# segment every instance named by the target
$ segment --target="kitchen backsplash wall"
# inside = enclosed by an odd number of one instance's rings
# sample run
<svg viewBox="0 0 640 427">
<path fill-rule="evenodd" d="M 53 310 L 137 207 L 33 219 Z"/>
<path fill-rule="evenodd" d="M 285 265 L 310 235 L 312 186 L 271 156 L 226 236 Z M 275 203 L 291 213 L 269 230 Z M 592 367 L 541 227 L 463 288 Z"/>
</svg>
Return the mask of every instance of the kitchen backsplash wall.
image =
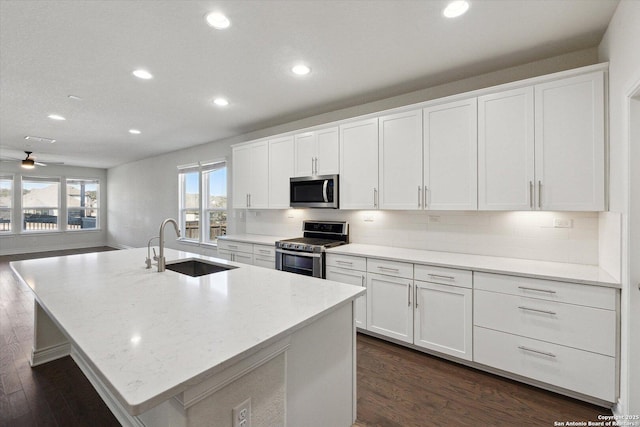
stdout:
<svg viewBox="0 0 640 427">
<path fill-rule="evenodd" d="M 571 212 L 451 212 L 369 211 L 345 211 L 310 209 L 248 211 L 234 210 L 233 214 L 239 226 L 243 223 L 247 233 L 294 237 L 302 235 L 301 226 L 303 219 L 346 220 L 350 225 L 350 239 L 352 243 L 358 243 L 461 253 L 597 265 L 599 254 L 599 213 Z M 568 223 L 569 228 L 554 227 L 554 221 Z"/>
</svg>

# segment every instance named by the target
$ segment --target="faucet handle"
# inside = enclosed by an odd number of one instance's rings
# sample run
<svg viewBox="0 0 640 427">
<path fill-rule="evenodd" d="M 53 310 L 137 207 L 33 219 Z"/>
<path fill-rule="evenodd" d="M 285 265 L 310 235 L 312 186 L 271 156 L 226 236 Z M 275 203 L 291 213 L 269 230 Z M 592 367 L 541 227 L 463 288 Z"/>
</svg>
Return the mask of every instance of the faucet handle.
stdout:
<svg viewBox="0 0 640 427">
<path fill-rule="evenodd" d="M 157 256 L 155 248 L 152 248 L 154 256 L 153 257 L 153 258 L 156 262 L 158 260 L 158 256 Z"/>
</svg>

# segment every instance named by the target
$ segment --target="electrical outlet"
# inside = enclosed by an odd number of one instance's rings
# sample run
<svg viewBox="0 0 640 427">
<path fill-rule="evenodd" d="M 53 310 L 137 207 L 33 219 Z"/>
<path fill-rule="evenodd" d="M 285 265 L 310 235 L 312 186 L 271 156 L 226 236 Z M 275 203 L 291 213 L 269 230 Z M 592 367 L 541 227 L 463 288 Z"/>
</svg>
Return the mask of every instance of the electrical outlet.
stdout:
<svg viewBox="0 0 640 427">
<path fill-rule="evenodd" d="M 572 228 L 572 219 L 553 218 L 553 227 L 556 228 Z"/>
<path fill-rule="evenodd" d="M 232 427 L 251 427 L 251 398 L 249 398 L 232 409 L 232 414 L 233 418 Z"/>
</svg>

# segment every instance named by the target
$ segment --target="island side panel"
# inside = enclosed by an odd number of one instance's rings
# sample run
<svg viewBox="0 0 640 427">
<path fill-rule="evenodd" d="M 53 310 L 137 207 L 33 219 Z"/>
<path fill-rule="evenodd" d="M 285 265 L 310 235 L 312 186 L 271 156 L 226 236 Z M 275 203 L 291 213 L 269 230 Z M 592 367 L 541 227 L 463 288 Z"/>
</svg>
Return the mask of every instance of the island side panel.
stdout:
<svg viewBox="0 0 640 427">
<path fill-rule="evenodd" d="M 293 334 L 287 354 L 287 402 L 287 426 L 328 427 L 350 427 L 355 421 L 355 388 L 356 364 L 355 329 L 353 309 L 353 301 L 331 312 L 317 321 Z"/>
<path fill-rule="evenodd" d="M 34 301 L 34 340 L 30 363 L 32 367 L 36 366 L 70 355 L 70 345 L 68 339 L 61 331 L 37 301 Z"/>
</svg>

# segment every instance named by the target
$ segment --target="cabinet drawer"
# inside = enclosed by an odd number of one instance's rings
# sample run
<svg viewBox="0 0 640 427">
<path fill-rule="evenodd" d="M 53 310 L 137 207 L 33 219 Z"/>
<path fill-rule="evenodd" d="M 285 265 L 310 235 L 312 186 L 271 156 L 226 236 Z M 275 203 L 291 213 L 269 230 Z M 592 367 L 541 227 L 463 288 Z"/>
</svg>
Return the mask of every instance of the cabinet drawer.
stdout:
<svg viewBox="0 0 640 427">
<path fill-rule="evenodd" d="M 474 277 L 474 289 L 478 289 L 553 301 L 575 304 L 611 310 L 615 310 L 617 293 L 616 289 L 604 287 L 537 279 L 506 275 L 475 272 Z"/>
<path fill-rule="evenodd" d="M 334 254 L 327 253 L 326 260 L 327 266 L 331 266 L 356 270 L 362 271 L 366 271 L 366 258 L 362 257 L 344 255 Z"/>
<path fill-rule="evenodd" d="M 220 249 L 246 253 L 253 254 L 253 244 L 221 239 L 218 239 L 218 248 Z"/>
<path fill-rule="evenodd" d="M 411 279 L 413 278 L 413 264 L 372 258 L 367 258 L 367 271 L 369 272 Z"/>
<path fill-rule="evenodd" d="M 258 266 L 266 268 L 275 269 L 275 259 L 276 258 L 263 255 L 254 255 L 253 258 L 253 265 Z"/>
<path fill-rule="evenodd" d="M 474 295 L 474 324 L 479 326 L 575 348 L 594 352 L 614 357 L 616 353 L 616 315 L 614 311 L 518 296 L 485 291 L 476 289 Z"/>
<path fill-rule="evenodd" d="M 268 257 L 275 258 L 275 246 L 254 244 L 253 247 L 253 254 L 262 258 Z"/>
<path fill-rule="evenodd" d="M 469 288 L 473 288 L 473 275 L 472 271 L 439 267 L 434 267 L 426 265 L 421 265 L 415 264 L 415 280 L 448 285 L 452 285 Z"/>
<path fill-rule="evenodd" d="M 474 361 L 489 366 L 601 399 L 610 402 L 615 402 L 616 398 L 615 385 L 615 358 L 594 353 L 487 329 L 479 327 L 474 327 Z"/>
</svg>

